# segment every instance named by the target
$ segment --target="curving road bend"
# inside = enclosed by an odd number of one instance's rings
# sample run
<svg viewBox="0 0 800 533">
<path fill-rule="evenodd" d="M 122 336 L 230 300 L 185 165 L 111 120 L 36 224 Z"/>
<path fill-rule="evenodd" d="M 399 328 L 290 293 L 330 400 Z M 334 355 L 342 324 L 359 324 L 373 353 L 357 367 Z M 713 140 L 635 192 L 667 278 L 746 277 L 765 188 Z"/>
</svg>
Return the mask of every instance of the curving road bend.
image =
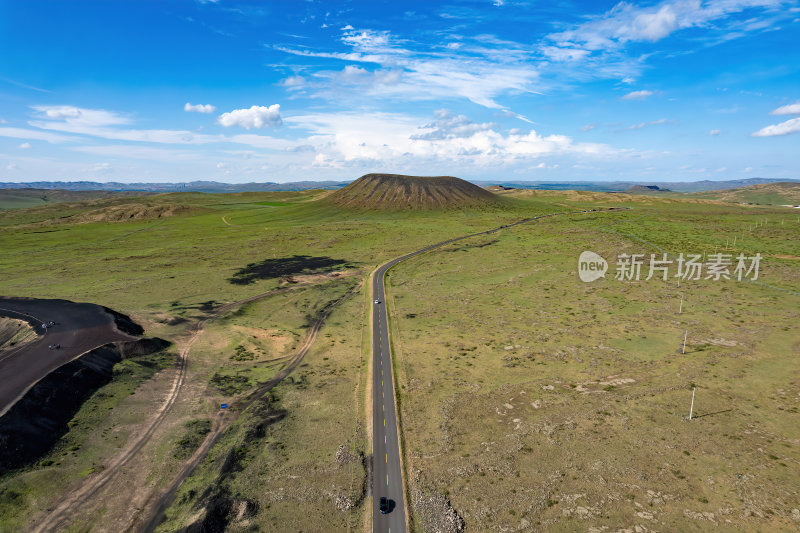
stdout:
<svg viewBox="0 0 800 533">
<path fill-rule="evenodd" d="M 111 342 L 138 339 L 118 330 L 113 316 L 99 305 L 67 301 L 19 298 L 0 298 L 0 315 L 27 321 L 35 330 L 39 337 L 32 341 L 0 352 L 0 417 L 36 383 L 52 371 L 90 350 Z M 59 349 L 50 349 L 49 345 L 60 345 Z M 53 326 L 45 328 L 41 326 L 54 322 Z"/>
<path fill-rule="evenodd" d="M 385 300 L 385 275 L 387 271 L 402 261 L 455 242 L 478 236 L 491 234 L 501 230 L 540 219 L 559 215 L 595 212 L 622 211 L 628 208 L 607 208 L 553 213 L 529 218 L 488 230 L 443 241 L 397 258 L 382 265 L 376 270 L 373 278 L 372 343 L 373 399 L 373 475 L 372 482 L 373 510 L 373 533 L 403 533 L 407 531 L 405 503 L 405 490 L 403 480 L 393 379 L 392 355 L 389 340 L 388 315 Z M 390 499 L 390 511 L 384 515 L 379 508 L 381 496 Z"/>
</svg>

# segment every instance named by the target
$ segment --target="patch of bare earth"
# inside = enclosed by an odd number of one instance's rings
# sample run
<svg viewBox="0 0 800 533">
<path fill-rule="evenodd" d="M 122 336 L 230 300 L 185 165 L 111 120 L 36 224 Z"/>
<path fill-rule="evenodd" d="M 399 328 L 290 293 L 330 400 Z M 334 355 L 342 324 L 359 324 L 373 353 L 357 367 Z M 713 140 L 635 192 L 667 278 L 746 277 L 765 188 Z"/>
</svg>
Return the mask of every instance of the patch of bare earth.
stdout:
<svg viewBox="0 0 800 533">
<path fill-rule="evenodd" d="M 304 274 L 288 276 L 281 279 L 281 286 L 284 286 L 294 284 L 308 284 L 321 283 L 327 281 L 354 276 L 359 274 L 359 272 L 355 270 L 344 270 L 313 274 Z"/>
<path fill-rule="evenodd" d="M 4 317 L 0 317 L 0 356 L 9 350 L 17 348 L 37 338 L 35 331 L 25 322 L 20 320 Z"/>
</svg>

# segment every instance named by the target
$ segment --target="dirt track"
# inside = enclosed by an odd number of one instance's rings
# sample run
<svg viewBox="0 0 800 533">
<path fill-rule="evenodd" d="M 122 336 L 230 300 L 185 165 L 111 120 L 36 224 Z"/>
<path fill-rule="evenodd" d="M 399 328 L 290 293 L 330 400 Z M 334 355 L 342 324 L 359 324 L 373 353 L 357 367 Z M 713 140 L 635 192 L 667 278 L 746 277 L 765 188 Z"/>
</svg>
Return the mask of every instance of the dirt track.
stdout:
<svg viewBox="0 0 800 533">
<path fill-rule="evenodd" d="M 183 482 L 203 460 L 225 430 L 236 418 L 236 413 L 241 413 L 255 401 L 271 390 L 290 374 L 302 361 L 316 339 L 317 335 L 330 313 L 341 303 L 353 296 L 361 288 L 360 284 L 340 299 L 330 304 L 322 310 L 312 326 L 302 345 L 291 359 L 278 374 L 243 399 L 234 403 L 231 407 L 231 411 L 221 413 L 214 423 L 212 430 L 198 449 L 187 462 L 179 474 L 157 498 L 141 530 L 149 533 L 154 531 L 163 518 L 163 514 L 172 502 L 180 486 Z"/>
<path fill-rule="evenodd" d="M 313 283 L 300 283 L 287 287 L 283 287 L 242 300 L 224 305 L 194 325 L 188 338 L 182 343 L 179 360 L 179 368 L 166 399 L 135 439 L 128 443 L 124 449 L 107 463 L 104 469 L 95 476 L 86 479 L 82 486 L 75 488 L 54 508 L 41 518 L 34 520 L 32 531 L 40 533 L 62 529 L 85 508 L 97 502 L 98 495 L 142 449 L 156 431 L 177 399 L 184 383 L 189 352 L 193 344 L 202 333 L 207 322 L 239 306 L 283 292 L 307 286 Z M 126 530 L 154 529 L 182 483 L 202 460 L 222 433 L 236 417 L 229 414 L 222 414 L 215 421 L 211 432 L 200 447 L 184 465 L 179 474 L 171 481 L 166 490 L 150 497 L 143 511 L 132 510 Z M 234 404 L 231 408 L 241 411 L 284 379 L 300 362 L 315 340 L 317 333 L 332 310 L 344 298 L 327 307 L 314 324 L 300 349 L 282 370 L 271 380 L 254 392 L 246 399 Z"/>
</svg>

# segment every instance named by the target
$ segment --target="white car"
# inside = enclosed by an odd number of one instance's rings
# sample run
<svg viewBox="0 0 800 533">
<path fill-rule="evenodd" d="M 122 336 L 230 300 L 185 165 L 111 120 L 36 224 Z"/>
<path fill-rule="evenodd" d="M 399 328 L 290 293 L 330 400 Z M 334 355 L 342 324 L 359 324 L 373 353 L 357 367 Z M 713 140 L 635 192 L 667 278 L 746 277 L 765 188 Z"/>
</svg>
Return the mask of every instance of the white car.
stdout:
<svg viewBox="0 0 800 533">
<path fill-rule="evenodd" d="M 375 300 L 374 301 L 375 304 L 379 304 L 381 303 L 380 300 L 377 299 Z"/>
</svg>

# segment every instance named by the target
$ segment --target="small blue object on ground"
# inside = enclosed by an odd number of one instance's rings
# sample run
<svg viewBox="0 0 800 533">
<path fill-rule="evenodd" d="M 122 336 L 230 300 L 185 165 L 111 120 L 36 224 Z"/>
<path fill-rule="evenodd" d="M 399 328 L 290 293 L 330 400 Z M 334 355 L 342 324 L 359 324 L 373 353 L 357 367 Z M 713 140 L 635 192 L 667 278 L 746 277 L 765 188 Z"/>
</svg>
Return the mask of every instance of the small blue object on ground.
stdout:
<svg viewBox="0 0 800 533">
<path fill-rule="evenodd" d="M 226 403 L 221 403 L 220 406 L 221 409 L 226 409 L 228 408 L 228 404 Z"/>
</svg>

